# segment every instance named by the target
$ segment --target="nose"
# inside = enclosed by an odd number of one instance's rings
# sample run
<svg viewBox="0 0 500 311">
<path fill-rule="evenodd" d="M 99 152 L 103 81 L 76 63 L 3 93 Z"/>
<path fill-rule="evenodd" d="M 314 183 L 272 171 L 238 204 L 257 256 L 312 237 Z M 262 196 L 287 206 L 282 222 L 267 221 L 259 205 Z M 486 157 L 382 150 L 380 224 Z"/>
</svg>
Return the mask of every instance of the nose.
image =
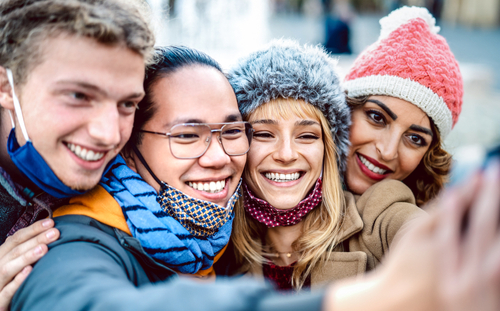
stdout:
<svg viewBox="0 0 500 311">
<path fill-rule="evenodd" d="M 89 122 L 88 130 L 89 134 L 95 142 L 95 143 L 99 145 L 108 147 L 118 145 L 120 142 L 120 115 L 116 104 L 105 104 L 96 109 L 95 113 L 92 117 L 90 124 Z"/>
<path fill-rule="evenodd" d="M 398 150 L 400 142 L 400 136 L 398 133 L 388 132 L 389 133 L 382 134 L 376 143 L 376 147 L 378 152 L 383 160 L 388 162 L 393 160 L 398 157 Z"/>
<path fill-rule="evenodd" d="M 223 149 L 222 145 L 217 137 L 218 133 L 214 133 L 209 146 L 205 153 L 198 159 L 199 163 L 201 167 L 220 169 L 227 165 L 232 161 L 229 155 L 227 155 Z"/>
<path fill-rule="evenodd" d="M 294 145 L 292 140 L 288 138 L 283 138 L 277 143 L 275 152 L 273 154 L 273 159 L 276 161 L 284 163 L 289 163 L 293 162 L 298 159 L 298 154 L 295 145 Z"/>
</svg>

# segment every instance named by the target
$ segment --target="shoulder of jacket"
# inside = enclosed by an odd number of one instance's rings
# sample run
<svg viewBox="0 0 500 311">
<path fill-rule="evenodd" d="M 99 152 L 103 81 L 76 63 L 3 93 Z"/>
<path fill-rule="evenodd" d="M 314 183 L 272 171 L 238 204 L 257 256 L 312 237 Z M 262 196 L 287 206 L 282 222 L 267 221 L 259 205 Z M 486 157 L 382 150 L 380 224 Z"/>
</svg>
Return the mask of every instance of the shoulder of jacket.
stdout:
<svg viewBox="0 0 500 311">
<path fill-rule="evenodd" d="M 404 222 L 418 214 L 425 213 L 416 204 L 414 196 L 412 192 L 403 182 L 395 180 L 384 180 L 372 186 L 356 200 L 356 206 L 365 226 L 371 228 L 376 222 L 380 223 L 385 222 L 391 223 L 397 219 L 400 219 L 396 222 Z"/>
<path fill-rule="evenodd" d="M 85 241 L 107 246 L 112 248 L 116 247 L 120 247 L 119 237 L 116 232 L 117 230 L 90 217 L 82 215 L 67 215 L 54 218 L 55 223 L 55 227 L 59 230 L 61 234 L 59 239 L 51 244 L 50 248 L 61 244 L 80 241 Z"/>
<path fill-rule="evenodd" d="M 399 180 L 386 179 L 375 184 L 366 190 L 362 195 L 357 198 L 356 203 L 359 209 L 364 206 L 369 205 L 373 208 L 375 206 L 379 206 L 383 208 L 397 202 L 402 202 L 411 204 L 416 206 L 416 203 L 414 195 L 408 186 Z"/>
</svg>

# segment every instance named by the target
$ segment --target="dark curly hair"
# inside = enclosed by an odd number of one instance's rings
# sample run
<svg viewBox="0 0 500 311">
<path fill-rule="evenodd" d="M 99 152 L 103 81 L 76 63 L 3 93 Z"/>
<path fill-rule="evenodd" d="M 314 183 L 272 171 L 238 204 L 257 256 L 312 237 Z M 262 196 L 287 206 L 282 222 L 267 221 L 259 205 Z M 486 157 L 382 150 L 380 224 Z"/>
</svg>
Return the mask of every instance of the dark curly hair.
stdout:
<svg viewBox="0 0 500 311">
<path fill-rule="evenodd" d="M 442 143 L 440 134 L 432 120 L 430 120 L 432 131 L 434 135 L 429 148 L 416 168 L 403 182 L 411 189 L 415 197 L 418 206 L 422 206 L 432 199 L 437 196 L 440 191 L 448 180 L 452 162 L 452 156 L 442 148 Z M 353 98 L 347 96 L 347 103 L 352 111 L 361 107 L 366 103 L 368 96 Z"/>
</svg>

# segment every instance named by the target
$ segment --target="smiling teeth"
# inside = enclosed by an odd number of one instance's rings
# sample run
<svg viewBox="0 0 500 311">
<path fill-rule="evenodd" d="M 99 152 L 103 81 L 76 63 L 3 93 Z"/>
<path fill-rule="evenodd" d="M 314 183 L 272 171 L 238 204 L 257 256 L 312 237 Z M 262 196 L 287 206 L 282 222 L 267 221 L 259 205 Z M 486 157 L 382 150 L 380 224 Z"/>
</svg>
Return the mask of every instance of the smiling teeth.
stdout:
<svg viewBox="0 0 500 311">
<path fill-rule="evenodd" d="M 67 145 L 70 150 L 78 157 L 83 160 L 88 161 L 96 161 L 101 159 L 104 155 L 104 153 L 97 152 L 91 151 L 93 150 L 88 150 L 78 145 L 73 145 L 75 144 L 68 143 Z"/>
<path fill-rule="evenodd" d="M 359 155 L 359 158 L 361 161 L 371 172 L 382 175 L 386 173 L 387 171 L 376 166 L 370 162 L 365 158 L 363 156 Z"/>
<path fill-rule="evenodd" d="M 211 193 L 217 193 L 221 191 L 225 188 L 225 180 L 220 180 L 222 181 L 202 182 L 197 182 L 199 183 L 193 182 L 188 182 L 188 185 L 193 188 L 197 190 L 206 192 Z"/>
<path fill-rule="evenodd" d="M 266 172 L 265 177 L 273 181 L 278 182 L 288 182 L 293 181 L 299 179 L 300 175 L 300 173 L 283 174 L 279 173 L 267 173 Z"/>
</svg>

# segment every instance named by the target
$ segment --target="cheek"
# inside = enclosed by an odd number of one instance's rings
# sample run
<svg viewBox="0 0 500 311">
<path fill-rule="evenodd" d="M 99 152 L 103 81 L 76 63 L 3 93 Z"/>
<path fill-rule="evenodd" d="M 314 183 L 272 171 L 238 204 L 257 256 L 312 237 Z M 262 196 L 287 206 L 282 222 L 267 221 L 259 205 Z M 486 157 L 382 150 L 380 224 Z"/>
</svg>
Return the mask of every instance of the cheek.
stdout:
<svg viewBox="0 0 500 311">
<path fill-rule="evenodd" d="M 243 175 L 244 180 L 251 190 L 256 193 L 260 193 L 260 192 L 257 186 L 259 176 L 258 167 L 262 162 L 265 157 L 263 153 L 261 152 L 262 148 L 259 148 L 258 144 L 254 144 L 252 141 L 252 147 L 247 155 L 247 160 Z"/>
<path fill-rule="evenodd" d="M 246 166 L 244 170 L 243 177 L 248 184 L 253 184 L 253 180 L 257 179 L 256 178 L 256 174 L 258 174 L 257 169 L 257 163 L 255 160 L 255 158 L 249 155 L 246 164 Z"/>
<path fill-rule="evenodd" d="M 130 116 L 128 116 L 121 119 L 120 122 L 120 129 L 121 143 L 123 147 L 125 144 L 129 139 L 130 138 L 133 126 L 134 119 L 134 115 Z"/>
<path fill-rule="evenodd" d="M 366 121 L 361 119 L 359 118 L 353 118 L 352 125 L 350 131 L 350 135 L 351 151 L 355 149 L 356 147 L 367 143 L 371 141 L 374 131 L 371 127 Z"/>
<path fill-rule="evenodd" d="M 253 171 L 257 171 L 257 167 L 265 158 L 268 153 L 264 152 L 266 148 L 264 147 L 266 146 L 261 145 L 257 142 L 252 142 L 251 148 L 247 154 L 246 165 L 245 176 L 247 176 L 251 175 Z"/>
<path fill-rule="evenodd" d="M 401 155 L 400 160 L 400 170 L 401 176 L 397 179 L 402 180 L 409 176 L 417 167 L 422 160 L 425 153 L 426 152 L 419 152 L 415 150 L 410 150 Z"/>
<path fill-rule="evenodd" d="M 232 160 L 234 164 L 236 172 L 236 178 L 240 178 L 246 165 L 247 159 L 246 155 L 242 155 L 244 156 L 239 156 L 233 157 L 233 160 Z"/>
<path fill-rule="evenodd" d="M 309 164 L 315 176 L 319 177 L 321 170 L 323 166 L 324 152 L 324 148 L 323 141 L 322 141 L 309 147 L 304 154 L 304 156 Z"/>
<path fill-rule="evenodd" d="M 179 160 L 172 156 L 168 146 L 168 140 L 162 138 L 152 134 L 144 134 L 141 145 L 137 147 L 145 159 L 148 165 L 156 176 L 161 180 L 175 187 L 177 185 L 182 172 L 186 170 L 185 166 L 189 160 Z M 151 175 L 147 171 L 141 174 Z"/>
</svg>

